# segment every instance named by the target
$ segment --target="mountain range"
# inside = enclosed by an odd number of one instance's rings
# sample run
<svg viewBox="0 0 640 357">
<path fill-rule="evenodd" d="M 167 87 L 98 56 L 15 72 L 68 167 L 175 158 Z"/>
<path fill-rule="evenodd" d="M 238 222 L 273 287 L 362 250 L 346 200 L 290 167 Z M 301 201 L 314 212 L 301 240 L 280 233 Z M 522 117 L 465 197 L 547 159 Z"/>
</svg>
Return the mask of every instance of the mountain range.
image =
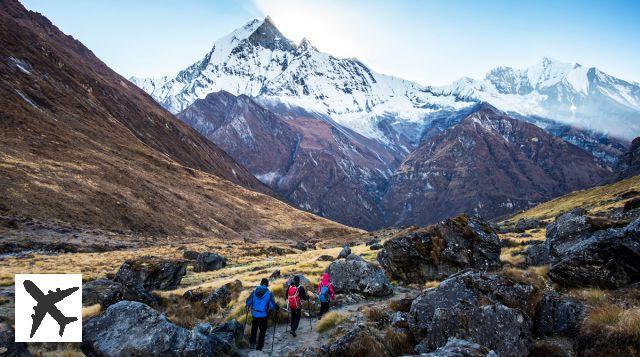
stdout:
<svg viewBox="0 0 640 357">
<path fill-rule="evenodd" d="M 538 64 L 523 70 L 501 67 L 491 70 L 483 80 L 464 78 L 448 86 L 424 86 L 411 81 L 375 72 L 357 59 L 338 58 L 318 50 L 305 38 L 298 44 L 287 39 L 269 17 L 253 20 L 217 41 L 205 57 L 177 74 L 156 79 L 131 77 L 131 81 L 153 96 L 159 103 L 219 146 L 264 183 L 296 206 L 349 225 L 370 229 L 391 225 L 430 223 L 457 213 L 478 213 L 492 217 L 518 210 L 569 191 L 594 185 L 606 178 L 634 136 L 640 133 L 640 86 L 608 75 L 597 69 L 557 62 L 545 57 Z"/>
</svg>

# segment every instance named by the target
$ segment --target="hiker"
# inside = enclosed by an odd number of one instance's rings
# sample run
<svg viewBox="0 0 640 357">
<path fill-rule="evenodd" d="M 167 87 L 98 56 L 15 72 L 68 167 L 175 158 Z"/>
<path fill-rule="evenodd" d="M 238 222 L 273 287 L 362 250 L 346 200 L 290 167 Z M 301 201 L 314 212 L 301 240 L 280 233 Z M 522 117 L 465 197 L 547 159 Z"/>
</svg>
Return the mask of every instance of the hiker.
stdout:
<svg viewBox="0 0 640 357">
<path fill-rule="evenodd" d="M 322 275 L 322 279 L 318 286 L 317 294 L 321 304 L 318 319 L 320 319 L 324 313 L 328 311 L 330 307 L 330 302 L 335 300 L 335 292 L 328 273 L 325 273 Z"/>
<path fill-rule="evenodd" d="M 274 296 L 268 288 L 269 283 L 268 279 L 263 278 L 260 284 L 246 300 L 246 308 L 251 309 L 252 320 L 250 340 L 250 348 L 253 349 L 262 350 L 264 344 L 268 321 L 268 316 L 271 311 L 277 311 L 279 307 L 275 300 Z M 258 341 L 256 346 L 256 335 L 259 329 Z"/>
<path fill-rule="evenodd" d="M 296 332 L 298 328 L 302 313 L 302 305 L 301 300 L 309 301 L 309 297 L 304 287 L 300 285 L 300 277 L 296 275 L 293 279 L 286 292 L 287 305 L 291 315 L 290 326 L 290 333 L 293 337 L 297 336 Z"/>
</svg>

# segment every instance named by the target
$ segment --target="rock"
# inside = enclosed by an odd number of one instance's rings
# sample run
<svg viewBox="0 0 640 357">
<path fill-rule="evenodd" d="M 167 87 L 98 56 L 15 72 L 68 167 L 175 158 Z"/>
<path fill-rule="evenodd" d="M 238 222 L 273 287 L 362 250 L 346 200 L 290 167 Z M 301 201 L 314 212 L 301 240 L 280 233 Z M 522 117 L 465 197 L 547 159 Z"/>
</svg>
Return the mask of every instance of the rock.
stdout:
<svg viewBox="0 0 640 357">
<path fill-rule="evenodd" d="M 550 336 L 557 335 L 574 336 L 578 331 L 585 317 L 586 311 L 585 307 L 580 301 L 562 296 L 555 292 L 546 292 L 541 300 L 538 304 L 534 318 L 534 333 L 539 336 Z"/>
<path fill-rule="evenodd" d="M 0 356 L 14 357 L 24 357 L 31 356 L 26 343 L 19 342 L 15 342 L 15 333 L 13 329 L 9 324 L 5 323 L 0 323 Z"/>
<path fill-rule="evenodd" d="M 397 328 L 401 328 L 408 329 L 409 327 L 409 320 L 411 316 L 408 312 L 397 311 L 393 313 L 389 316 L 390 325 Z"/>
<path fill-rule="evenodd" d="M 343 248 L 339 254 L 337 258 L 338 259 L 342 258 L 346 258 L 351 254 L 351 250 L 349 246 L 350 245 L 345 244 Z"/>
<path fill-rule="evenodd" d="M 179 284 L 182 278 L 186 273 L 187 262 L 180 260 L 165 260 L 157 257 L 147 256 L 136 259 L 128 260 L 121 266 L 116 275 L 114 280 L 128 286 L 136 285 L 141 287 L 145 290 L 151 290 L 155 289 L 164 290 L 168 290 L 175 289 Z"/>
<path fill-rule="evenodd" d="M 294 277 L 297 275 L 300 279 L 300 284 L 307 289 L 307 292 L 313 292 L 313 286 L 310 280 L 303 275 L 301 274 L 293 274 L 288 276 L 287 280 L 283 283 L 284 292 L 285 290 L 286 292 L 289 286 L 290 286 L 292 282 Z"/>
<path fill-rule="evenodd" d="M 544 226 L 544 223 L 538 219 L 532 218 L 531 219 L 521 218 L 516 222 L 511 231 L 515 233 L 522 233 L 528 230 L 538 228 Z"/>
<path fill-rule="evenodd" d="M 334 259 L 334 257 L 329 255 L 321 255 L 315 260 L 320 261 L 333 261 Z"/>
<path fill-rule="evenodd" d="M 218 326 L 214 326 L 209 323 L 203 323 L 194 327 L 193 332 L 214 338 L 224 351 L 229 351 L 233 350 L 238 342 L 242 339 L 243 329 L 243 325 L 236 320 L 232 319 Z"/>
<path fill-rule="evenodd" d="M 96 304 L 100 304 L 104 307 L 107 307 L 117 302 L 122 300 L 124 293 L 124 286 L 120 283 L 104 278 L 83 283 L 82 290 L 82 294 L 83 306 L 88 306 Z"/>
<path fill-rule="evenodd" d="M 419 356 L 438 357 L 499 357 L 496 353 L 488 348 L 473 342 L 452 337 L 450 337 L 444 346 L 440 347 L 433 352 L 425 353 L 423 345 L 419 344 L 415 351 L 421 355 Z"/>
<path fill-rule="evenodd" d="M 216 253 L 204 252 L 199 254 L 196 260 L 194 267 L 194 272 L 203 272 L 215 270 L 218 270 L 226 266 L 228 260 L 223 256 Z"/>
<path fill-rule="evenodd" d="M 623 210 L 623 212 L 628 212 L 635 209 L 640 208 L 640 197 L 636 197 L 624 203 Z"/>
<path fill-rule="evenodd" d="M 375 238 L 374 238 L 367 240 L 365 244 L 367 245 L 365 246 L 370 246 L 374 244 L 379 243 L 379 239 Z"/>
<path fill-rule="evenodd" d="M 391 355 L 387 351 L 380 337 L 372 330 L 364 324 L 356 324 L 351 330 L 328 345 L 323 346 L 324 355 L 331 357 L 352 356 L 387 356 Z"/>
<path fill-rule="evenodd" d="M 559 261 L 552 265 L 548 275 L 551 280 L 565 287 L 596 287 L 610 289 L 614 289 L 640 282 L 640 230 L 640 218 L 621 229 L 612 228 L 598 231 L 588 237 L 568 248 L 564 249 Z"/>
<path fill-rule="evenodd" d="M 274 280 L 279 279 L 282 275 L 281 276 L 281 271 L 278 269 L 277 269 L 269 276 L 269 280 Z"/>
<path fill-rule="evenodd" d="M 582 241 L 597 231 L 612 228 L 616 228 L 624 226 L 627 222 L 611 220 L 599 217 L 592 217 L 586 216 L 584 209 L 577 209 L 556 217 L 555 221 L 547 227 L 546 238 L 546 242 L 551 261 L 556 262 L 560 260 L 565 252 L 574 245 Z"/>
<path fill-rule="evenodd" d="M 184 298 L 192 302 L 194 302 L 201 301 L 205 299 L 207 295 L 206 292 L 198 289 L 191 289 L 184 292 L 183 296 Z"/>
<path fill-rule="evenodd" d="M 379 250 L 383 248 L 382 244 L 378 243 L 373 243 L 375 244 L 370 245 L 370 250 Z"/>
<path fill-rule="evenodd" d="M 222 307 L 226 307 L 231 300 L 232 294 L 230 290 L 225 286 L 221 286 L 223 287 L 218 288 L 213 291 L 204 299 L 202 301 L 205 307 L 209 309 L 217 307 L 217 306 Z"/>
<path fill-rule="evenodd" d="M 382 269 L 367 262 L 358 255 L 351 254 L 345 259 L 339 259 L 333 262 L 327 267 L 326 271 L 330 276 L 336 293 L 360 293 L 366 296 L 385 296 L 389 295 L 393 292 L 393 288 Z"/>
<path fill-rule="evenodd" d="M 476 306 L 459 303 L 448 309 L 437 309 L 429 326 L 429 331 L 415 349 L 431 351 L 444 344 L 449 337 L 475 341 L 494 350 L 501 356 L 527 356 L 532 341 L 531 334 L 531 321 L 527 315 L 517 309 L 513 309 L 499 303 L 491 305 Z"/>
<path fill-rule="evenodd" d="M 432 280 L 440 280 L 465 268 L 474 268 L 480 270 L 493 270 L 500 267 L 500 241 L 497 234 L 487 223 L 476 217 L 468 217 L 464 215 L 406 233 L 388 240 L 384 244 L 384 249 L 378 253 L 378 261 L 393 278 L 412 283 L 422 283 Z"/>
<path fill-rule="evenodd" d="M 175 356 L 205 356 L 225 354 L 230 353 L 229 344 L 213 334 L 205 334 L 198 330 L 188 330 L 172 323 L 162 314 L 142 303 L 126 301 L 122 301 L 108 307 L 103 315 L 88 320 L 83 323 L 83 341 L 81 347 L 83 352 L 88 356 L 160 355 Z"/>
<path fill-rule="evenodd" d="M 157 298 L 141 287 L 136 285 L 127 285 L 105 278 L 83 283 L 82 292 L 83 306 L 88 306 L 96 304 L 100 304 L 105 308 L 122 300 L 136 301 L 151 305 L 157 303 Z"/>
<path fill-rule="evenodd" d="M 313 246 L 312 244 L 308 244 L 304 242 L 299 241 L 294 245 L 294 249 L 295 248 L 302 251 L 306 251 L 311 248 L 313 248 Z"/>
<path fill-rule="evenodd" d="M 183 258 L 187 260 L 194 261 L 198 258 L 199 253 L 195 251 L 187 250 L 183 252 Z"/>
<path fill-rule="evenodd" d="M 542 243 L 530 245 L 524 252 L 525 256 L 525 264 L 528 266 L 537 266 L 549 264 L 550 260 L 548 248 L 547 244 L 540 242 Z"/>
<path fill-rule="evenodd" d="M 506 277 L 478 271 L 464 271 L 441 282 L 437 288 L 425 290 L 412 302 L 409 325 L 416 339 L 420 340 L 426 351 L 432 351 L 445 344 L 448 337 L 454 337 L 471 340 L 493 349 L 501 355 L 526 355 L 531 336 L 531 319 L 521 311 L 532 311 L 535 303 L 535 290 L 532 286 L 518 283 Z"/>
</svg>

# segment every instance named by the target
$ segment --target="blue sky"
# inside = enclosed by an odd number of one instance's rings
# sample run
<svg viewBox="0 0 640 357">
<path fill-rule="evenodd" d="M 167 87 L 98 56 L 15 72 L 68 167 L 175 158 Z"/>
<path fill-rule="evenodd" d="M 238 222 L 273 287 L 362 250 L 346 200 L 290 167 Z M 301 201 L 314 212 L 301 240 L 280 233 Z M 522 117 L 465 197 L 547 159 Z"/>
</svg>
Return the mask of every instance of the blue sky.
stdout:
<svg viewBox="0 0 640 357">
<path fill-rule="evenodd" d="M 490 69 L 499 65 L 526 67 L 546 56 L 563 61 L 598 67 L 607 73 L 632 81 L 640 81 L 640 1 L 519 1 L 477 0 L 437 1 L 327 0 L 321 1 L 259 0 L 247 1 L 235 0 L 135 1 L 113 0 L 22 0 L 27 8 L 44 14 L 66 33 L 80 40 L 107 64 L 124 76 L 157 76 L 173 74 L 201 58 L 216 40 L 253 18 L 270 15 L 282 32 L 296 42 L 305 36 L 320 50 L 342 57 L 356 57 L 377 71 L 433 85 L 447 84 L 462 76 L 481 78 Z"/>
</svg>

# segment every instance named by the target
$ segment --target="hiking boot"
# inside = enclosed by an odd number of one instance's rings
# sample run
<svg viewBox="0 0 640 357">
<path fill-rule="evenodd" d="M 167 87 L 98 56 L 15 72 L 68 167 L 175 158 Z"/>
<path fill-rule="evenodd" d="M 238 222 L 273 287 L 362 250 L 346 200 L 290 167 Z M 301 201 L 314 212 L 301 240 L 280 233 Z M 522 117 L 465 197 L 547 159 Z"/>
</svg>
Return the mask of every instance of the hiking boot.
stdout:
<svg viewBox="0 0 640 357">
<path fill-rule="evenodd" d="M 256 346 L 255 344 L 250 344 L 249 348 L 251 349 L 249 350 L 255 350 Z"/>
<path fill-rule="evenodd" d="M 297 335 L 295 331 L 290 331 L 290 334 L 294 337 L 298 336 Z"/>
</svg>

